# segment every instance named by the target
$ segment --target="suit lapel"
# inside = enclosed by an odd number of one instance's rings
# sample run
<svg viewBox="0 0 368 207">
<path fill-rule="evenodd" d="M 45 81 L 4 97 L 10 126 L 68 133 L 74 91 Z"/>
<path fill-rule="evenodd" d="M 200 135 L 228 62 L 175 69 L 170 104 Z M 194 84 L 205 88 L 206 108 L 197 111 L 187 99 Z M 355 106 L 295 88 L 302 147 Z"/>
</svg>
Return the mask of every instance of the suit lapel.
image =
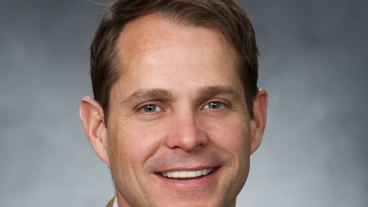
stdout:
<svg viewBox="0 0 368 207">
<path fill-rule="evenodd" d="M 114 204 L 115 197 L 113 197 L 108 203 L 106 206 L 107 207 L 113 207 L 113 202 Z"/>
</svg>

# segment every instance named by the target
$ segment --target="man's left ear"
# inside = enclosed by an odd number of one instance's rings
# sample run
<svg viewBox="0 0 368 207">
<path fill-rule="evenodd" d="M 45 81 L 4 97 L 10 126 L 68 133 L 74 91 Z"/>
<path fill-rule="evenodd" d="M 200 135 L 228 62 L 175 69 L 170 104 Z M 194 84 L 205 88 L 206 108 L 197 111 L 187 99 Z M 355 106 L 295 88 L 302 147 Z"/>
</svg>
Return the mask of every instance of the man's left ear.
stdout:
<svg viewBox="0 0 368 207">
<path fill-rule="evenodd" d="M 253 106 L 254 119 L 252 120 L 251 121 L 251 154 L 253 153 L 257 150 L 261 143 L 266 124 L 267 114 L 268 96 L 267 91 L 263 89 L 259 89 L 254 101 Z"/>
</svg>

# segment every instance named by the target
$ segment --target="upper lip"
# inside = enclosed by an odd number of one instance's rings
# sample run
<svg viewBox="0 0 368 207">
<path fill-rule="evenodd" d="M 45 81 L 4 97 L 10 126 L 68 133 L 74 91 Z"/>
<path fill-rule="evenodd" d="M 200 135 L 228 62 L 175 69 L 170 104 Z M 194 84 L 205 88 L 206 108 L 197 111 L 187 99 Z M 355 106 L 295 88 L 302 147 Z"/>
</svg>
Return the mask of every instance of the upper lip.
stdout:
<svg viewBox="0 0 368 207">
<path fill-rule="evenodd" d="M 169 172 L 174 171 L 195 171 L 199 170 L 210 169 L 218 167 L 219 166 L 199 166 L 195 167 L 178 167 L 170 168 L 166 168 L 162 170 L 157 171 L 157 173 Z"/>
</svg>

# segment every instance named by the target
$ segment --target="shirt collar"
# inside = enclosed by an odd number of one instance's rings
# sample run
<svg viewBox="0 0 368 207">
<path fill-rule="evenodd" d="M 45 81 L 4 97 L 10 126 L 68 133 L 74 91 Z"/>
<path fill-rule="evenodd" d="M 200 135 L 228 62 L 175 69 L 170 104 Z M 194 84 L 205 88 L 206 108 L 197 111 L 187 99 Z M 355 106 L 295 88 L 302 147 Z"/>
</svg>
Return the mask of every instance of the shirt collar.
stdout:
<svg viewBox="0 0 368 207">
<path fill-rule="evenodd" d="M 118 207 L 117 198 L 115 196 L 114 202 L 112 207 Z"/>
</svg>

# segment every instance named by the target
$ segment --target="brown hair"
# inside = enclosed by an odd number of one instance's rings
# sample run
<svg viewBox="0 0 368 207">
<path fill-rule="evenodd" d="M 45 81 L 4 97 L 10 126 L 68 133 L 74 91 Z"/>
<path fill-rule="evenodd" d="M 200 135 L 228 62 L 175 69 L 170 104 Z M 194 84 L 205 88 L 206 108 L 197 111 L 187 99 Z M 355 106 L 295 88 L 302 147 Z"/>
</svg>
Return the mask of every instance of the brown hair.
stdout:
<svg viewBox="0 0 368 207">
<path fill-rule="evenodd" d="M 238 73 L 244 88 L 247 106 L 251 118 L 253 118 L 253 102 L 258 90 L 257 84 L 258 74 L 258 52 L 253 28 L 244 11 L 232 0 L 120 0 L 105 8 L 105 12 L 90 48 L 90 61 L 92 85 L 95 100 L 100 104 L 104 111 L 106 124 L 109 111 L 109 101 L 112 86 L 116 83 L 120 76 L 117 66 L 116 49 L 116 42 L 126 24 L 136 18 L 153 13 L 159 13 L 173 21 L 195 26 L 200 26 L 208 28 L 212 28 L 220 31 L 235 48 L 239 57 L 238 66 Z"/>
</svg>

